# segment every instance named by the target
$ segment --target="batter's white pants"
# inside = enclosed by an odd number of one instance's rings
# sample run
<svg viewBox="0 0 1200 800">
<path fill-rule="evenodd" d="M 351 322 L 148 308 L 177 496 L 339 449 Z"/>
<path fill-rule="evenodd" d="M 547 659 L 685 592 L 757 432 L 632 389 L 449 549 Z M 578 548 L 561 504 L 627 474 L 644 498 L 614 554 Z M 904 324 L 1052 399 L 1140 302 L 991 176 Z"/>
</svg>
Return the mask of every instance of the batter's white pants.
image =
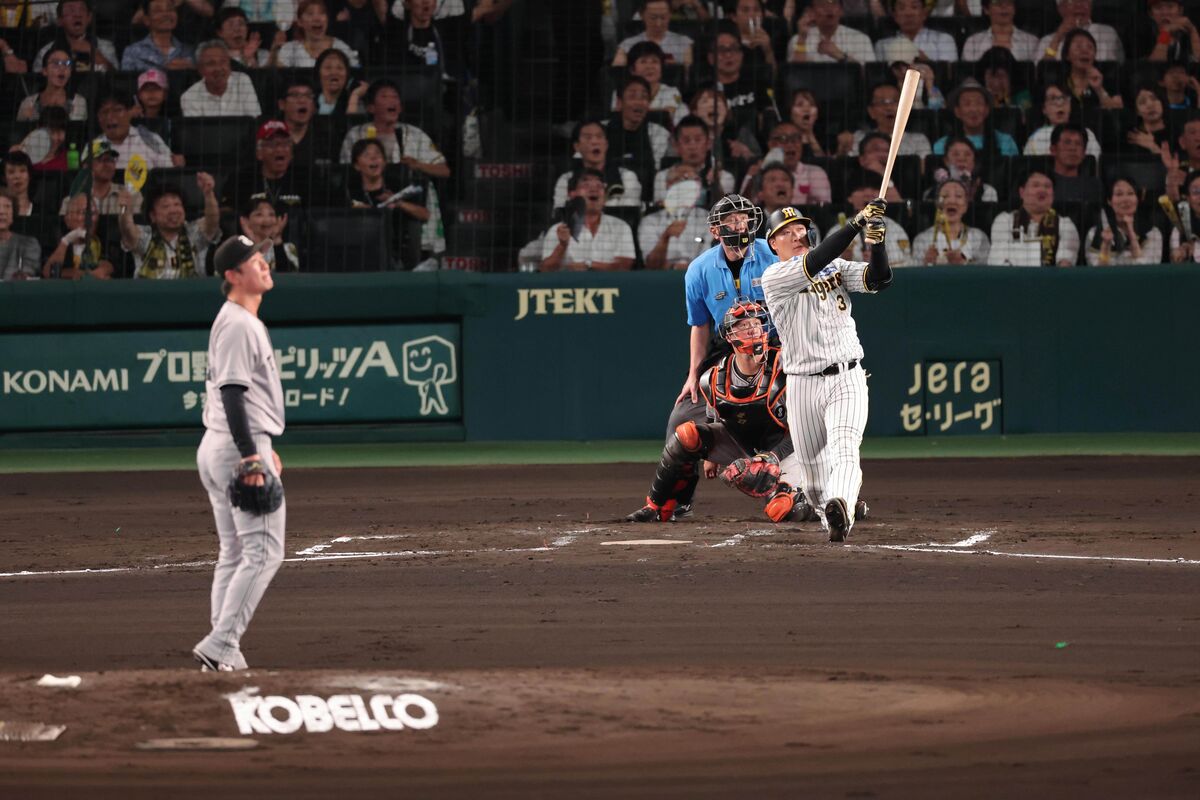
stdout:
<svg viewBox="0 0 1200 800">
<path fill-rule="evenodd" d="M 219 542 L 218 562 L 215 568 L 210 601 L 211 631 L 194 648 L 216 661 L 240 668 L 246 668 L 246 662 L 241 652 L 240 641 L 265 591 L 283 561 L 286 512 L 286 500 L 276 511 L 266 515 L 255 515 L 232 506 L 227 489 L 242 456 L 229 434 L 207 431 L 197 451 L 197 463 L 202 483 L 208 494 L 213 511 Z M 266 468 L 275 474 L 270 436 L 257 435 L 254 440 Z"/>
<path fill-rule="evenodd" d="M 845 501 L 850 523 L 854 521 L 854 509 L 862 483 L 860 449 L 868 414 L 868 392 L 866 375 L 860 363 L 854 368 L 832 376 L 788 375 L 786 401 L 790 429 L 805 494 L 820 516 L 825 527 L 824 508 L 831 499 L 840 498 Z"/>
</svg>

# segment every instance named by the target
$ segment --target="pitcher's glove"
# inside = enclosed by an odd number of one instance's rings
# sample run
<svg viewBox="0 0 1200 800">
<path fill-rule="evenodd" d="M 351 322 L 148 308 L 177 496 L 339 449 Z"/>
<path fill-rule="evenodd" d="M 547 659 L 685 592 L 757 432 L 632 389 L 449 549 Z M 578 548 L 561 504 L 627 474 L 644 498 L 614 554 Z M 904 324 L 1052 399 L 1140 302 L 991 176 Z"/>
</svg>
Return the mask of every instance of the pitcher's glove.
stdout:
<svg viewBox="0 0 1200 800">
<path fill-rule="evenodd" d="M 263 515 L 274 512 L 281 506 L 284 499 L 283 487 L 277 476 L 267 470 L 261 460 L 240 461 L 228 489 L 229 497 L 233 506 L 250 514 Z M 261 475 L 264 481 L 260 487 L 247 484 L 246 479 L 255 475 Z"/>
<path fill-rule="evenodd" d="M 857 231 L 862 230 L 870 220 L 880 220 L 885 216 L 887 205 L 887 201 L 882 198 L 877 198 L 872 200 L 859 212 L 850 221 L 849 225 Z"/>
<path fill-rule="evenodd" d="M 781 472 L 779 460 L 773 452 L 765 452 L 750 458 L 739 458 L 728 465 L 721 473 L 721 479 L 728 485 L 752 497 L 765 498 L 772 494 L 779 482 Z"/>
<path fill-rule="evenodd" d="M 867 243 L 874 245 L 883 243 L 886 235 L 886 222 L 884 218 L 870 220 L 866 225 L 864 233 L 864 237 Z"/>
</svg>

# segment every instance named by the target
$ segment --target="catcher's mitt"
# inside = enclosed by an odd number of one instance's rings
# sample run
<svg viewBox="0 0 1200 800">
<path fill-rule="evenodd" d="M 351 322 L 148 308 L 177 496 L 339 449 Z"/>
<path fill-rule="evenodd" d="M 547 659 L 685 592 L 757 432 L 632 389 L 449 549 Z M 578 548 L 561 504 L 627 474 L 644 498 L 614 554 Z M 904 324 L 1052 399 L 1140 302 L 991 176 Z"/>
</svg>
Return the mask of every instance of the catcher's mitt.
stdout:
<svg viewBox="0 0 1200 800">
<path fill-rule="evenodd" d="M 781 472 L 778 458 L 774 453 L 769 452 L 759 454 L 750 459 L 740 458 L 729 464 L 721 473 L 721 479 L 728 485 L 752 497 L 763 498 L 772 494 L 779 482 Z"/>
<path fill-rule="evenodd" d="M 274 512 L 281 506 L 284 499 L 283 487 L 277 476 L 267 470 L 261 460 L 240 462 L 228 489 L 229 497 L 233 506 L 251 514 L 263 515 Z M 252 486 L 245 482 L 245 478 L 254 475 L 262 475 L 264 480 L 262 486 Z"/>
</svg>

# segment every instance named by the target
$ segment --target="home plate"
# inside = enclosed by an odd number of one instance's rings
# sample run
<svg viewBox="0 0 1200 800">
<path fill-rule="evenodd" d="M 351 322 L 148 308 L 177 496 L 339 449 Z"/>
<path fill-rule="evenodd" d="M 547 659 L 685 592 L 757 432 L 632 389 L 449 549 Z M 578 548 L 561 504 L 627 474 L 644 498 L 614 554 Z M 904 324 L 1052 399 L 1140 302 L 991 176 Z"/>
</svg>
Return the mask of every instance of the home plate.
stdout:
<svg viewBox="0 0 1200 800">
<path fill-rule="evenodd" d="M 32 722 L 10 721 L 0 721 L 0 741 L 55 741 L 65 730 L 67 726 Z"/>
<path fill-rule="evenodd" d="M 638 539 L 636 540 L 606 541 L 599 543 L 603 546 L 645 546 L 668 545 L 691 544 L 691 540 L 651 539 Z"/>
<path fill-rule="evenodd" d="M 251 739 L 220 737 L 192 737 L 188 738 L 165 738 L 153 739 L 136 743 L 135 748 L 142 750 L 198 751 L 205 750 L 244 750 L 256 748 L 259 743 L 255 740 Z"/>
</svg>

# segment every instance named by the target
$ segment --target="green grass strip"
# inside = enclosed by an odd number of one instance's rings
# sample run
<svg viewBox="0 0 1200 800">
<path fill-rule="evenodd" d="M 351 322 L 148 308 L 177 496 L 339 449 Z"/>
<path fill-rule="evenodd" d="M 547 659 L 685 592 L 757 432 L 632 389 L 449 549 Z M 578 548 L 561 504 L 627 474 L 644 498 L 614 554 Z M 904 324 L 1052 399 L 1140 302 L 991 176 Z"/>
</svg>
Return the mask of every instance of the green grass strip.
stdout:
<svg viewBox="0 0 1200 800">
<path fill-rule="evenodd" d="M 296 444 L 281 448 L 287 468 L 350 467 L 453 466 L 511 464 L 583 464 L 633 462 L 651 464 L 657 460 L 661 444 L 653 440 L 587 442 L 467 442 L 437 443 L 421 442 L 337 445 Z M 864 459 L 881 459 L 959 457 L 1016 458 L 1042 456 L 1196 456 L 1200 455 L 1200 434 L 1148 434 L 1126 433 L 1097 435 L 1071 434 L 1046 434 L 992 437 L 951 437 L 939 438 L 905 437 L 866 439 L 863 448 Z M 194 447 L 107 448 L 77 449 L 0 449 L 0 473 L 33 472 L 194 470 Z"/>
</svg>

